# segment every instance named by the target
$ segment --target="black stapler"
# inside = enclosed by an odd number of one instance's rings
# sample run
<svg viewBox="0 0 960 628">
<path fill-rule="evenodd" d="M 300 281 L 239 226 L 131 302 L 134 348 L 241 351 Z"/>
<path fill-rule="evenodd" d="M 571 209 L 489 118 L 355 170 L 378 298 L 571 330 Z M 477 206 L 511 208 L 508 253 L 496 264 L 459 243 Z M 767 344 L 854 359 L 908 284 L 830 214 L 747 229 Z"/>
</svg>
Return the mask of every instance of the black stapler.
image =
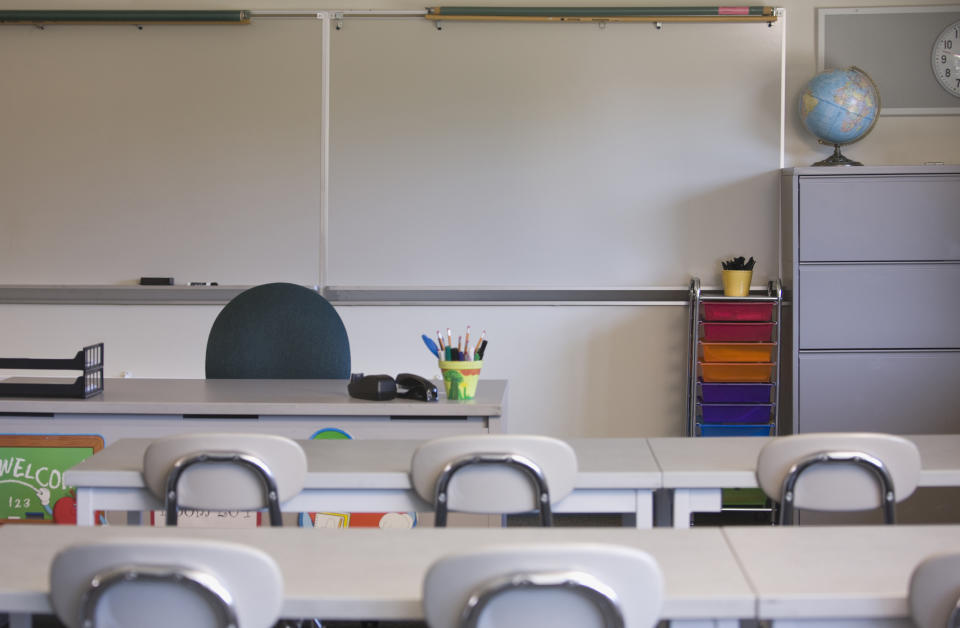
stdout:
<svg viewBox="0 0 960 628">
<path fill-rule="evenodd" d="M 415 399 L 425 401 L 438 401 L 438 390 L 435 384 L 423 377 L 408 373 L 399 373 L 396 378 L 396 384 L 401 389 L 396 396 L 409 399 Z"/>
<path fill-rule="evenodd" d="M 397 395 L 397 386 L 395 380 L 388 375 L 383 374 L 371 375 L 365 375 L 362 373 L 353 373 L 348 384 L 348 392 L 350 396 L 357 398 L 375 401 L 381 401 L 394 399 Z"/>
</svg>

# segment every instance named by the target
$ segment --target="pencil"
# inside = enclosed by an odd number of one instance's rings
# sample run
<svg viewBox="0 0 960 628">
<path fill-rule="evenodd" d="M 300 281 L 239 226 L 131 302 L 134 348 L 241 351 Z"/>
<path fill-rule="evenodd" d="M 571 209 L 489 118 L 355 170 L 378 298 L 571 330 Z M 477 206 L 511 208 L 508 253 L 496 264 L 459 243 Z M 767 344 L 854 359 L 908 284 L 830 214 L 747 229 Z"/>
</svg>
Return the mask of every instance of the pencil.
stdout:
<svg viewBox="0 0 960 628">
<path fill-rule="evenodd" d="M 446 348 L 445 347 L 439 328 L 436 333 L 437 333 L 437 336 L 440 350 L 442 351 Z"/>
<path fill-rule="evenodd" d="M 464 343 L 463 347 L 465 352 L 469 353 L 469 343 L 470 331 L 470 327 L 469 324 L 466 328 L 466 332 L 464 338 Z"/>
</svg>

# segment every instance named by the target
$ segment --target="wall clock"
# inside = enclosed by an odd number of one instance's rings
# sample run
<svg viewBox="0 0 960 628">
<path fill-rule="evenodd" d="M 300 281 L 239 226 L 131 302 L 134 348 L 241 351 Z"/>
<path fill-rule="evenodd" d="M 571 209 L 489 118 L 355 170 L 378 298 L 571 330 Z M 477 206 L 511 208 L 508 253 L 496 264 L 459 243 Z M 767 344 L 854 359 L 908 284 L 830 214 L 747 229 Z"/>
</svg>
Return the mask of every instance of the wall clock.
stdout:
<svg viewBox="0 0 960 628">
<path fill-rule="evenodd" d="M 934 76 L 943 89 L 954 96 L 960 98 L 960 21 L 956 21 L 945 28 L 938 36 L 933 46 L 931 64 Z"/>
</svg>

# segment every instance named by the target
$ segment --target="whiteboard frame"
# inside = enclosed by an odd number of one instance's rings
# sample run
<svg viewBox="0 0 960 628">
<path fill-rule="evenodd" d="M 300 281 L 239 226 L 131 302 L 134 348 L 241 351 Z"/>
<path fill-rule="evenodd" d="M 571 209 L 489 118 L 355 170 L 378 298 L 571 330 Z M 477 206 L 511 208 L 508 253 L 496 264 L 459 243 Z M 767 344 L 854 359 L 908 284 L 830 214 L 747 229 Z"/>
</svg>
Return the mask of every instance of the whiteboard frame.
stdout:
<svg viewBox="0 0 960 628">
<path fill-rule="evenodd" d="M 817 36 L 816 53 L 817 57 L 816 72 L 821 72 L 825 70 L 825 38 L 826 18 L 830 15 L 879 14 L 941 13 L 955 13 L 960 11 L 960 4 L 953 5 L 919 6 L 896 6 L 841 8 L 817 8 Z M 879 116 L 915 116 L 938 115 L 960 115 L 960 107 L 900 107 L 886 108 L 881 106 Z"/>
</svg>

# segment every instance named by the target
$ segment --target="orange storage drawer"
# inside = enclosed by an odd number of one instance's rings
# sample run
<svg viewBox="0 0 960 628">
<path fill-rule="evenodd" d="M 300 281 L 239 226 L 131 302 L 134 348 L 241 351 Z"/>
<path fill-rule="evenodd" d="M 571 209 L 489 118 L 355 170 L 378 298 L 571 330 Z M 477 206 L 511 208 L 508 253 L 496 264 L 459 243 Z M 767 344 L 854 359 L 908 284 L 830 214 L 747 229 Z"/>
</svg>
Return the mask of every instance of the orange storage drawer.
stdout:
<svg viewBox="0 0 960 628">
<path fill-rule="evenodd" d="M 711 343 L 705 342 L 700 344 L 703 348 L 703 362 L 771 362 L 775 343 Z"/>
<path fill-rule="evenodd" d="M 729 362 L 719 363 L 699 362 L 703 382 L 770 382 L 772 378 L 774 363 L 745 363 Z"/>
</svg>

